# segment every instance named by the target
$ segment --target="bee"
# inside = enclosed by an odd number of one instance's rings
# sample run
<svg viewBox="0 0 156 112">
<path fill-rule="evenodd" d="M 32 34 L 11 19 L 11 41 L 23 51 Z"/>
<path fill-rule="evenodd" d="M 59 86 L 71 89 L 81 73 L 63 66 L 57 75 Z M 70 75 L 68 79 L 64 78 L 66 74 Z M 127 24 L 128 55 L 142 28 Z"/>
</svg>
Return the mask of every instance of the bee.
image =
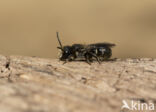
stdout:
<svg viewBox="0 0 156 112">
<path fill-rule="evenodd" d="M 74 44 L 70 46 L 69 45 L 65 46 L 63 46 L 60 40 L 58 32 L 56 32 L 58 41 L 60 46 L 58 47 L 57 48 L 61 50 L 61 55 L 59 59 L 62 61 L 66 61 L 64 63 L 68 62 L 69 61 L 80 60 L 84 60 L 89 64 L 95 60 L 99 62 L 100 65 L 101 61 L 103 61 L 107 60 L 112 56 L 112 52 L 111 48 L 115 46 L 115 44 L 107 43 L 98 43 L 86 45 L 82 44 Z"/>
</svg>

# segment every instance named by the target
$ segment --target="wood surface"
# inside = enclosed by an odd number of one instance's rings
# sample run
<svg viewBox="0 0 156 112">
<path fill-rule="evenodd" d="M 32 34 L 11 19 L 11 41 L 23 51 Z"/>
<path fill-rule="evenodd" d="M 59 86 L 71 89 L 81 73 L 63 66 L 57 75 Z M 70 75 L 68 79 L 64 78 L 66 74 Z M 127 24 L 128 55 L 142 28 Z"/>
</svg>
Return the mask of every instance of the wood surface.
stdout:
<svg viewBox="0 0 156 112">
<path fill-rule="evenodd" d="M 90 65 L 84 62 L 77 61 L 71 62 L 65 64 L 57 59 L 45 59 L 36 57 L 16 56 L 5 56 L 1 55 L 0 58 L 0 112 L 119 112 L 123 111 L 125 112 L 129 112 L 129 110 L 121 110 L 123 100 L 129 101 L 136 100 L 142 103 L 144 102 L 149 103 L 149 102 L 156 103 L 156 59 L 149 58 L 131 59 L 117 59 L 116 61 L 112 61 L 102 62 L 102 65 L 95 62 Z"/>
</svg>

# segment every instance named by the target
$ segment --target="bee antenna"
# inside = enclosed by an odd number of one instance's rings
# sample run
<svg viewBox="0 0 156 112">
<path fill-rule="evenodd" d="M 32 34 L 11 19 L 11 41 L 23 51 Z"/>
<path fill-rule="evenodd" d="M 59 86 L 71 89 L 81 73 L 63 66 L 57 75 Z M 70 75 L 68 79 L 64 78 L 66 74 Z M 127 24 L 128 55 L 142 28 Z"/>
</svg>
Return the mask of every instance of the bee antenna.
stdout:
<svg viewBox="0 0 156 112">
<path fill-rule="evenodd" d="M 59 36 L 59 32 L 56 32 L 57 38 L 60 45 L 61 46 L 57 48 L 61 48 L 59 49 L 63 50 L 63 47 L 60 40 Z"/>
</svg>

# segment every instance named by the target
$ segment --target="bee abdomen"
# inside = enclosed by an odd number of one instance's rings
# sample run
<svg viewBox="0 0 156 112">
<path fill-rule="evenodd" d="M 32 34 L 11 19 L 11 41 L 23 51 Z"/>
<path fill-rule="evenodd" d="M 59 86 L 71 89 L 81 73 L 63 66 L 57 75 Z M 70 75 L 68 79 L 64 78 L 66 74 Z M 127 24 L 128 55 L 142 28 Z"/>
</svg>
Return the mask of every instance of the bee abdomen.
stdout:
<svg viewBox="0 0 156 112">
<path fill-rule="evenodd" d="M 91 52 L 97 56 L 99 58 L 101 59 L 99 60 L 105 60 L 109 59 L 112 55 L 112 51 L 111 48 L 107 47 L 96 47 L 92 49 Z"/>
</svg>

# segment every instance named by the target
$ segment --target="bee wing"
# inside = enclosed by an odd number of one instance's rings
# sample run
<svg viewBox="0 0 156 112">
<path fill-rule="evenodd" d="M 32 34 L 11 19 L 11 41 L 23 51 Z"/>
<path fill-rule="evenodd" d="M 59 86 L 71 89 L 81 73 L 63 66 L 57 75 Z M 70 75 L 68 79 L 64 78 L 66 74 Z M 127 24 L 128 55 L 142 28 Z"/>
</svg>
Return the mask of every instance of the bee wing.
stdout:
<svg viewBox="0 0 156 112">
<path fill-rule="evenodd" d="M 112 43 L 108 43 L 105 42 L 101 43 L 89 44 L 89 46 L 94 47 L 112 47 L 116 46 L 116 45 Z"/>
</svg>

